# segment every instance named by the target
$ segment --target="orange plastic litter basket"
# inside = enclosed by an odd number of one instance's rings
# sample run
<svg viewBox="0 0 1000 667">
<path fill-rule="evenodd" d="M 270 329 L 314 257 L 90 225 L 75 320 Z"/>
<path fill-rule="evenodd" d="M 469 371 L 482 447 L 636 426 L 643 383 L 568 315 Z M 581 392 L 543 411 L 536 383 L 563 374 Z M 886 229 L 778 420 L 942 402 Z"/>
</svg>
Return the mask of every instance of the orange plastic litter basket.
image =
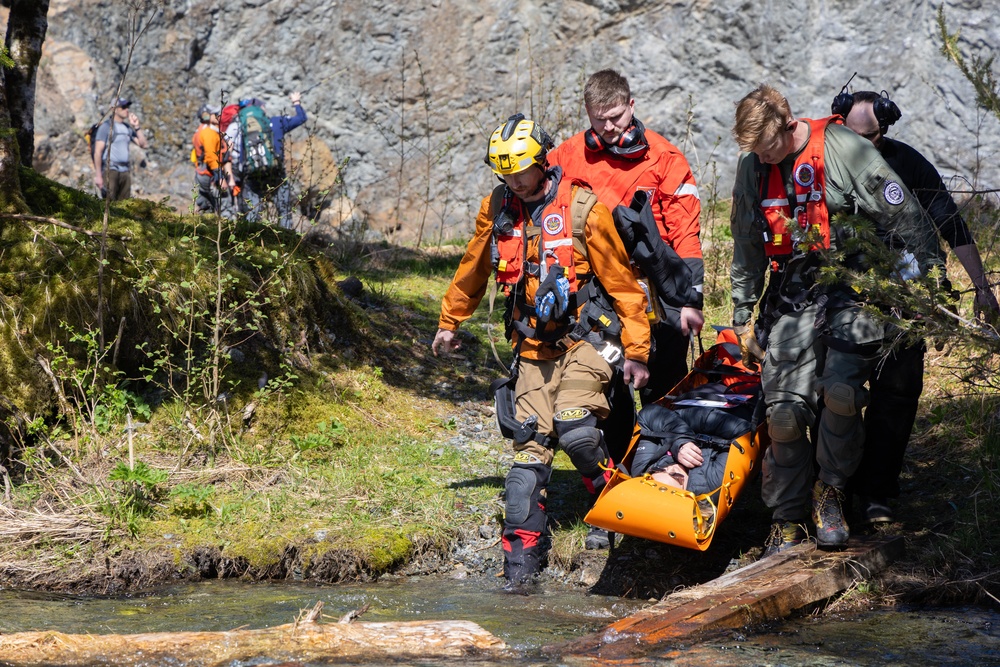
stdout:
<svg viewBox="0 0 1000 667">
<path fill-rule="evenodd" d="M 737 498 L 758 470 L 763 450 L 768 444 L 766 425 L 762 424 L 753 432 L 748 432 L 734 440 L 730 447 L 721 485 L 710 494 L 696 495 L 690 491 L 659 483 L 648 474 L 632 477 L 617 468 L 585 518 L 586 523 L 614 532 L 703 551 L 709 547 L 718 526 L 728 515 Z M 672 398 L 712 381 L 711 371 L 727 365 L 726 381 L 759 381 L 758 375 L 720 352 L 722 347 L 718 344 L 701 354 L 694 367 L 660 403 L 670 408 Z M 636 425 L 623 462 L 629 467 L 640 435 L 640 426 Z M 721 343 L 731 342 L 725 335 L 726 329 L 719 336 Z"/>
</svg>

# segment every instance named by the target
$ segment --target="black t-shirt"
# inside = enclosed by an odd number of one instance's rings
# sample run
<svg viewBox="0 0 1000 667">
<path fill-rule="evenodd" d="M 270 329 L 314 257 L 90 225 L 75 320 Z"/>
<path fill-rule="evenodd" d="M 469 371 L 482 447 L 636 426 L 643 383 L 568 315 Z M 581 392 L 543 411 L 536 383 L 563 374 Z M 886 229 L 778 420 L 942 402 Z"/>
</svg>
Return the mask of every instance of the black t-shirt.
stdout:
<svg viewBox="0 0 1000 667">
<path fill-rule="evenodd" d="M 943 239 L 953 248 L 973 243 L 973 238 L 966 224 L 959 213 L 956 203 L 945 187 L 939 174 L 932 164 L 916 149 L 898 140 L 885 138 L 880 150 L 886 161 L 902 180 L 918 200 L 923 210 L 927 212 Z"/>
</svg>

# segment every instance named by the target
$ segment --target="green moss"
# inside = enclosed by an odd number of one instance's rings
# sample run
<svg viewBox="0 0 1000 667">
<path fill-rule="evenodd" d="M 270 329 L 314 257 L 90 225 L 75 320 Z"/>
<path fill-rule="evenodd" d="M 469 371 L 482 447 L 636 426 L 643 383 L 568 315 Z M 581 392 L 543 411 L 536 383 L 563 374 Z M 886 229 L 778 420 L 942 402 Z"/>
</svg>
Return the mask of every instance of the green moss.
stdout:
<svg viewBox="0 0 1000 667">
<path fill-rule="evenodd" d="M 356 549 L 372 572 L 377 573 L 388 571 L 393 566 L 405 560 L 411 553 L 414 547 L 414 541 L 398 529 L 382 528 L 371 531 L 356 542 Z"/>
<path fill-rule="evenodd" d="M 377 574 L 396 566 L 430 543 L 444 551 L 454 530 L 455 481 L 471 474 L 494 475 L 496 455 L 491 451 L 469 452 L 436 444 L 452 405 L 437 397 L 436 384 L 445 381 L 474 393 L 489 381 L 432 356 L 424 338 L 435 329 L 439 299 L 458 261 L 458 254 L 422 259 L 421 251 L 401 250 L 402 269 L 386 264 L 359 275 L 368 287 L 362 297 L 346 298 L 337 285 L 345 276 L 323 248 L 309 246 L 285 231 L 246 223 L 224 227 L 221 238 L 215 218 L 179 214 L 155 202 L 132 200 L 111 205 L 103 280 L 108 354 L 100 359 L 68 341 L 96 322 L 100 244 L 96 238 L 40 222 L 31 223 L 45 236 L 40 242 L 31 227 L 15 222 L 0 229 L 0 311 L 0 392 L 34 416 L 56 414 L 52 382 L 36 359 L 53 357 L 45 343 L 63 344 L 66 366 L 92 371 L 93 389 L 129 377 L 128 390 L 141 395 L 154 411 L 133 442 L 136 457 L 172 475 L 162 486 L 165 494 L 180 483 L 213 488 L 203 516 L 161 503 L 133 537 L 112 531 L 102 549 L 162 551 L 182 570 L 195 549 L 218 548 L 224 559 L 241 560 L 260 574 L 274 568 L 290 544 L 311 564 L 326 555 Z M 103 202 L 25 171 L 25 186 L 36 215 L 55 218 L 91 232 L 102 229 Z M 234 315 L 226 321 L 221 342 L 242 354 L 221 359 L 223 403 L 202 391 L 200 371 L 209 355 L 219 247 L 225 255 L 221 268 L 228 281 L 222 300 Z M 124 454 L 120 427 L 109 441 L 92 432 L 59 446 L 98 485 Z M 46 489 L 77 484 L 68 468 L 43 464 L 30 447 L 20 452 L 27 469 L 15 492 L 27 507 L 26 484 L 44 476 Z M 489 513 L 499 487 L 486 483 L 459 492 L 476 513 Z M 251 297 L 258 304 L 242 311 L 230 305 Z M 317 529 L 337 535 L 337 540 L 315 542 Z M 63 389 L 72 398 L 73 382 L 63 376 Z M 253 401 L 256 410 L 244 420 L 243 410 Z M 262 392 L 258 384 L 265 372 L 270 382 Z"/>
<path fill-rule="evenodd" d="M 22 191 L 34 215 L 56 217 L 65 221 L 99 220 L 103 214 L 103 201 L 82 191 L 67 187 L 45 177 L 31 169 L 21 167 L 20 180 Z"/>
<path fill-rule="evenodd" d="M 271 567 L 280 560 L 282 554 L 288 542 L 287 538 L 283 539 L 268 533 L 273 526 L 264 524 L 256 524 L 252 522 L 229 534 L 223 545 L 223 557 L 230 559 L 242 559 L 252 568 L 263 570 Z"/>
<path fill-rule="evenodd" d="M 220 370 L 231 375 L 221 388 L 253 394 L 261 369 L 273 377 L 280 372 L 281 352 L 304 345 L 340 341 L 373 350 L 378 344 L 365 340 L 362 311 L 338 296 L 334 269 L 318 249 L 298 245 L 297 236 L 262 225 L 222 223 L 212 217 L 181 215 L 158 203 L 137 198 L 111 204 L 102 276 L 100 231 L 103 227 L 104 203 L 85 193 L 57 184 L 29 170 L 22 170 L 23 189 L 34 215 L 55 218 L 92 233 L 88 235 L 36 221 L 12 221 L 2 227 L 0 250 L 5 257 L 0 272 L 4 326 L 0 334 L 0 393 L 31 414 L 49 414 L 54 404 L 51 379 L 42 374 L 36 358 L 50 358 L 45 342 L 67 340 L 70 334 L 98 326 L 97 305 L 104 300 L 104 339 L 113 347 L 118 370 L 130 377 L 148 376 L 154 365 L 161 370 L 151 378 L 190 398 L 211 399 L 198 380 L 212 365 L 217 329 L 222 346 L 239 345 L 247 362 L 242 368 L 222 357 Z M 105 363 L 67 344 L 65 352 L 83 368 Z"/>
</svg>

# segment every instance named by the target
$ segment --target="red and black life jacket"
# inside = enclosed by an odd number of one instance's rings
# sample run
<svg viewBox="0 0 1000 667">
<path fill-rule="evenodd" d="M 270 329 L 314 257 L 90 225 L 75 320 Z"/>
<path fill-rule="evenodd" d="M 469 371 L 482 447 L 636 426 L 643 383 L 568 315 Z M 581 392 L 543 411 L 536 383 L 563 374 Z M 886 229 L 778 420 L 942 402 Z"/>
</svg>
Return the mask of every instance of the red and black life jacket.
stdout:
<svg viewBox="0 0 1000 667">
<path fill-rule="evenodd" d="M 811 229 L 819 240 L 813 243 L 811 249 L 828 249 L 830 245 L 830 232 L 829 213 L 826 202 L 824 149 L 826 126 L 832 122 L 842 122 L 838 115 L 818 120 L 803 119 L 799 122 L 809 122 L 811 130 L 808 142 L 795 161 L 793 169 L 794 192 L 795 202 L 793 207 L 778 165 L 771 165 L 770 170 L 762 184 L 761 208 L 770 230 L 770 240 L 765 243 L 765 252 L 768 257 L 778 257 L 791 256 L 795 250 L 793 236 Z"/>
<path fill-rule="evenodd" d="M 585 236 L 586 222 L 597 199 L 594 193 L 578 184 L 563 181 L 559 185 L 556 195 L 540 214 L 541 226 L 535 226 L 522 202 L 511 194 L 505 186 L 498 186 L 491 197 L 490 208 L 495 222 L 491 252 L 496 275 L 496 283 L 508 298 L 505 320 L 509 333 L 515 329 L 524 337 L 548 342 L 559 341 L 568 335 L 574 342 L 593 330 L 617 340 L 621 333 L 621 323 L 606 294 L 589 272 L 581 273 L 576 262 L 575 251 L 590 263 Z M 563 269 L 569 282 L 570 301 L 565 318 L 562 322 L 537 323 L 533 304 L 528 301 L 528 277 L 540 282 L 557 263 Z"/>
<path fill-rule="evenodd" d="M 581 250 L 581 254 L 587 256 L 583 228 L 589 209 L 582 215 L 583 221 L 579 225 L 573 218 L 573 204 L 578 189 L 576 185 L 560 184 L 555 198 L 546 206 L 541 215 L 541 226 L 534 225 L 521 201 L 504 188 L 499 210 L 508 217 L 509 224 L 507 228 L 494 234 L 494 262 L 497 282 L 507 294 L 524 278 L 526 271 L 538 276 L 546 272 L 557 263 L 566 270 L 571 293 L 576 293 L 579 288 L 574 257 L 574 246 Z M 531 240 L 539 236 L 537 247 L 531 258 L 527 255 Z M 544 258 L 545 270 L 541 272 L 541 265 Z"/>
</svg>

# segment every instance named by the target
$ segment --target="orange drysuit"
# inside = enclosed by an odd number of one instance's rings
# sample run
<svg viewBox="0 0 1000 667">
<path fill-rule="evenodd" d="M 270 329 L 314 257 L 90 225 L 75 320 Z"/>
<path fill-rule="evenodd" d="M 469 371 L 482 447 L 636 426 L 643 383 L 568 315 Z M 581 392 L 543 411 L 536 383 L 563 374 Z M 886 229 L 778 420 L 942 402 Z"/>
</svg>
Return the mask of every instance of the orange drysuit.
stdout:
<svg viewBox="0 0 1000 667">
<path fill-rule="evenodd" d="M 629 259 L 606 206 L 598 202 L 589 213 L 584 230 L 589 259 L 574 248 L 573 257 L 577 276 L 591 274 L 597 277 L 608 295 L 622 324 L 621 339 L 625 358 L 646 364 L 650 350 L 650 328 L 646 313 L 645 293 L 632 274 Z M 494 228 L 489 197 L 483 198 L 477 218 L 475 233 L 443 299 L 438 328 L 454 331 L 473 314 L 485 295 L 494 269 L 491 258 L 491 242 Z M 568 348 L 562 348 L 527 337 L 520 346 L 520 354 L 524 359 L 543 360 L 554 359 L 564 354 Z M 558 184 L 559 191 L 547 211 L 555 205 L 561 212 L 565 225 L 571 225 L 569 207 L 559 203 L 571 201 L 574 184 L 563 178 Z M 539 281 L 537 276 L 528 275 L 525 281 L 525 304 L 533 304 Z M 529 238 L 526 253 L 527 262 L 539 263 L 538 247 L 540 235 Z M 521 219 L 517 224 L 532 225 L 532 221 Z M 515 330 L 512 345 L 517 345 L 519 336 Z M 533 328 L 536 322 L 531 318 L 527 323 Z M 515 309 L 514 318 L 521 315 Z"/>
<path fill-rule="evenodd" d="M 599 201 L 612 210 L 619 205 L 629 206 L 636 190 L 646 190 L 650 195 L 650 202 L 661 236 L 685 262 L 692 271 L 692 284 L 700 295 L 704 278 L 704 267 L 700 242 L 700 201 L 696 183 L 688 163 L 681 151 L 659 134 L 645 128 L 644 134 L 649 149 L 640 159 L 627 159 L 602 150 L 590 150 L 585 145 L 584 132 L 578 133 L 549 152 L 547 158 L 549 164 L 561 166 L 566 178 L 584 183 L 597 194 Z M 702 303 L 690 303 L 692 307 L 701 309 Z"/>
</svg>

